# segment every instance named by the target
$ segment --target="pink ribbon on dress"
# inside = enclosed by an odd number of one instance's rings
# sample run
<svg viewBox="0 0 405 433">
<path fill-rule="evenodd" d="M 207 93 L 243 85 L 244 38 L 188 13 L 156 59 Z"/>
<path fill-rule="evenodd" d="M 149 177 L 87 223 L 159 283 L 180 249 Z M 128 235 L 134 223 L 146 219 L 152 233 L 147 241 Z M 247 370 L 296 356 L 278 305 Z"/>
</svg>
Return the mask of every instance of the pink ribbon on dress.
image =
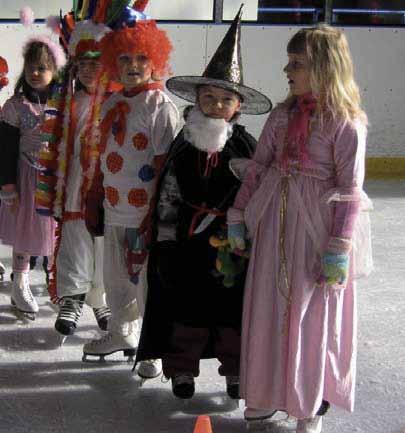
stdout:
<svg viewBox="0 0 405 433">
<path fill-rule="evenodd" d="M 291 160 L 298 158 L 301 166 L 305 166 L 309 160 L 309 156 L 307 148 L 307 144 L 309 135 L 309 129 L 311 117 L 314 113 L 317 106 L 317 101 L 311 92 L 297 97 L 297 107 L 298 109 L 289 120 L 287 134 L 287 142 L 282 155 L 282 168 L 287 169 Z"/>
</svg>

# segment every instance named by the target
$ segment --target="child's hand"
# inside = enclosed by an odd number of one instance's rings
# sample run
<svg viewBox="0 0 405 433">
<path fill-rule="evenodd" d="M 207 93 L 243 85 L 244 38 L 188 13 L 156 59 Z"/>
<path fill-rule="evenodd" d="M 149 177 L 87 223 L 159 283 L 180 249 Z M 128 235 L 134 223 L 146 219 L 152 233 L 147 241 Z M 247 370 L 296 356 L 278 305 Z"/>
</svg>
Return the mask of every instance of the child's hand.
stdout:
<svg viewBox="0 0 405 433">
<path fill-rule="evenodd" d="M 19 204 L 19 195 L 16 189 L 16 185 L 12 184 L 2 185 L 1 190 L 0 199 L 3 204 L 8 207 L 11 212 L 14 213 L 17 211 Z"/>
<path fill-rule="evenodd" d="M 343 285 L 346 280 L 348 275 L 349 261 L 349 254 L 339 254 L 328 252 L 326 252 L 322 258 L 322 274 L 320 280 L 325 283 L 331 285 L 338 284 Z"/>
<path fill-rule="evenodd" d="M 238 223 L 234 224 L 228 224 L 228 239 L 230 247 L 232 251 L 236 250 L 243 251 L 246 249 L 246 228 L 244 223 Z"/>
</svg>

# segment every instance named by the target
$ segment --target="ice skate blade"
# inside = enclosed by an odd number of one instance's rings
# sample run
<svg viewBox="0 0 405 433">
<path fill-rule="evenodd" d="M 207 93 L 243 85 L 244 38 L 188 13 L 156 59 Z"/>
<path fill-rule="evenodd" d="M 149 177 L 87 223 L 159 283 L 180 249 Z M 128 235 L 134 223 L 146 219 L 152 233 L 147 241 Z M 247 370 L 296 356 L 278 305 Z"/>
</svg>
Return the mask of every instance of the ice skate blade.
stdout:
<svg viewBox="0 0 405 433">
<path fill-rule="evenodd" d="M 281 419 L 275 419 L 271 417 L 269 418 L 260 419 L 254 420 L 248 420 L 246 426 L 248 431 L 264 431 L 268 433 L 295 433 L 296 429 L 296 424 L 297 420 L 293 417 L 289 417 Z"/>
<path fill-rule="evenodd" d="M 266 431 L 267 427 L 266 426 L 266 420 L 249 420 L 251 421 L 246 421 L 246 429 L 248 432 L 261 431 Z"/>
<path fill-rule="evenodd" d="M 31 321 L 35 321 L 36 315 L 36 313 L 30 312 L 26 312 L 18 309 L 13 299 L 11 299 L 11 303 L 13 310 L 14 313 L 17 319 L 26 322 Z"/>
<path fill-rule="evenodd" d="M 84 362 L 93 362 L 106 363 L 107 361 L 105 357 L 112 354 L 123 351 L 123 356 L 128 358 L 118 362 L 122 362 L 132 363 L 134 362 L 134 358 L 136 351 L 135 349 L 120 349 L 107 353 L 99 354 L 87 353 L 83 353 L 82 360 Z M 117 362 L 116 360 L 110 360 L 110 362 Z"/>
</svg>

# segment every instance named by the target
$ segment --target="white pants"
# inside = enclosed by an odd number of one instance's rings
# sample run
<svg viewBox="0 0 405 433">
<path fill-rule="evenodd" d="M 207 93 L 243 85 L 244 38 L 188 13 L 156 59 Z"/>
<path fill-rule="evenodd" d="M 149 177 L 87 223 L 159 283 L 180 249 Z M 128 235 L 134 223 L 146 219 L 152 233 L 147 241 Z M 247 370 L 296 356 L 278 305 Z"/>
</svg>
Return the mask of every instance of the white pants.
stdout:
<svg viewBox="0 0 405 433">
<path fill-rule="evenodd" d="M 144 311 L 147 285 L 146 280 L 146 262 L 141 272 L 138 284 L 131 283 L 128 272 L 125 255 L 125 227 L 106 225 L 104 236 L 105 247 L 104 264 L 104 279 L 107 302 L 111 310 L 112 314 L 109 323 L 109 330 L 113 332 L 118 332 L 125 336 L 132 333 L 135 328 L 135 322 Z"/>
<path fill-rule="evenodd" d="M 105 305 L 105 296 L 103 280 L 103 238 L 99 237 L 93 238 L 87 230 L 84 220 L 74 220 L 64 222 L 62 228 L 62 236 L 56 263 L 57 267 L 57 296 L 61 297 L 82 294 L 86 294 L 86 303 L 92 307 L 100 307 Z"/>
</svg>

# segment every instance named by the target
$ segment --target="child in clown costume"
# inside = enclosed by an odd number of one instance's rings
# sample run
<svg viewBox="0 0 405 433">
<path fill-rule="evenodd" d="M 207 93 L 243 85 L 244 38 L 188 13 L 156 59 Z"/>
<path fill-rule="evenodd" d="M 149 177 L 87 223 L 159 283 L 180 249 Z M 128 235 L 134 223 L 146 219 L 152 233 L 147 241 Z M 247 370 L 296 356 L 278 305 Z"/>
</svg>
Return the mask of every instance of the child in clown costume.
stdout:
<svg viewBox="0 0 405 433">
<path fill-rule="evenodd" d="M 94 340 L 84 346 L 84 355 L 102 356 L 122 350 L 126 355 L 134 355 L 137 344 L 136 322 L 144 307 L 146 285 L 144 275 L 144 264 L 147 255 L 146 251 L 150 230 L 150 209 L 154 199 L 156 180 L 170 144 L 175 136 L 178 122 L 178 112 L 174 104 L 164 92 L 161 80 L 167 72 L 171 44 L 165 32 L 159 29 L 154 21 L 145 16 L 136 6 L 142 3 L 142 9 L 146 6 L 145 2 L 137 2 L 131 11 L 125 10 L 126 21 L 113 32 L 106 35 L 101 42 L 103 64 L 112 79 L 117 80 L 123 85 L 124 90 L 111 96 L 103 105 L 101 114 L 100 135 L 101 166 L 104 178 L 103 184 L 105 192 L 104 208 L 105 212 L 105 250 L 109 252 L 104 257 L 104 278 L 107 301 L 112 313 L 108 334 L 100 340 Z M 144 377 L 153 377 L 161 373 L 159 362 L 145 361 L 141 367 Z"/>
<path fill-rule="evenodd" d="M 95 127 L 95 111 L 103 98 L 105 88 L 100 82 L 101 70 L 99 41 L 110 29 L 101 23 L 96 24 L 91 19 L 77 22 L 69 38 L 68 51 L 71 60 L 69 87 L 66 100 L 62 140 L 58 144 L 56 153 L 57 177 L 54 199 L 52 203 L 52 213 L 60 222 L 58 229 L 58 240 L 51 277 L 49 290 L 52 298 L 57 299 L 59 310 L 54 329 L 63 335 L 72 335 L 75 331 L 85 302 L 92 307 L 100 329 L 106 330 L 110 311 L 106 305 L 102 274 L 103 242 L 102 233 L 95 233 L 89 229 L 88 219 L 89 209 L 93 205 L 91 201 L 94 197 L 90 190 L 99 162 L 99 156 L 96 148 L 97 144 L 92 133 Z M 69 93 L 74 84 L 74 94 Z"/>
</svg>

